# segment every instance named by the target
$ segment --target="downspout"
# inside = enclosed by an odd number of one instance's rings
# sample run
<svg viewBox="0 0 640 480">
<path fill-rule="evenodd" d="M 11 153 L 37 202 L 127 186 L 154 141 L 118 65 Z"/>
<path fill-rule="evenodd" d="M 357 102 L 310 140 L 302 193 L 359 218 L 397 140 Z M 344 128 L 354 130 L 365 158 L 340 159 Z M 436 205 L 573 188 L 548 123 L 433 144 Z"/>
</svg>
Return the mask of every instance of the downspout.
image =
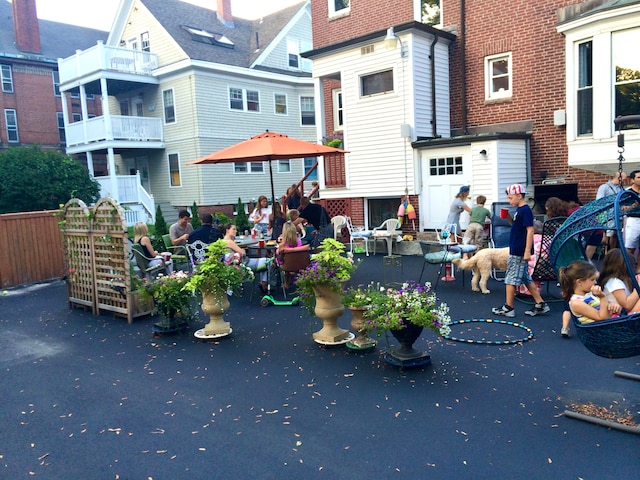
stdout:
<svg viewBox="0 0 640 480">
<path fill-rule="evenodd" d="M 438 35 L 434 35 L 434 39 L 431 44 L 430 51 L 431 81 L 432 107 L 432 133 L 433 138 L 438 138 L 440 137 L 437 132 L 437 119 L 436 96 L 436 91 L 435 68 L 435 46 L 439 39 Z"/>
<path fill-rule="evenodd" d="M 462 115 L 461 119 L 463 134 L 468 135 L 466 97 L 466 0 L 461 0 L 460 9 L 461 7 L 460 16 L 460 70 L 461 92 L 461 97 Z"/>
</svg>

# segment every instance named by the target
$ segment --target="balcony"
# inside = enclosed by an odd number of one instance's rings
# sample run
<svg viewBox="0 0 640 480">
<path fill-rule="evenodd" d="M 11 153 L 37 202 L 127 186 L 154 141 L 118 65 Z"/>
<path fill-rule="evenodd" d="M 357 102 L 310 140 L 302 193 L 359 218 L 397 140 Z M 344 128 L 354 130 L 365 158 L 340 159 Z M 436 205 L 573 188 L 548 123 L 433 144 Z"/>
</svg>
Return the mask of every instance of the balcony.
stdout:
<svg viewBox="0 0 640 480">
<path fill-rule="evenodd" d="M 149 52 L 108 46 L 99 41 L 97 45 L 86 50 L 78 52 L 74 55 L 58 61 L 59 74 L 61 89 L 64 90 L 78 86 L 78 81 L 82 79 L 79 83 L 86 83 L 100 76 L 109 76 L 109 73 L 118 74 L 130 74 L 145 78 L 137 78 L 136 81 L 158 84 L 158 80 L 151 75 L 152 70 L 158 67 L 157 55 Z M 66 85 L 71 82 L 75 83 Z"/>
<path fill-rule="evenodd" d="M 75 122 L 66 126 L 66 135 L 67 153 L 71 154 L 86 150 L 86 146 L 91 145 L 92 149 L 111 147 L 116 148 L 164 148 L 163 137 L 163 120 L 159 118 L 153 118 L 129 116 L 118 116 L 112 115 L 91 118 L 83 121 Z"/>
<path fill-rule="evenodd" d="M 155 202 L 153 196 L 148 193 L 141 184 L 139 171 L 136 175 L 117 175 L 113 181 L 111 177 L 94 177 L 96 181 L 100 184 L 100 198 L 107 197 L 114 198 L 124 209 L 127 226 L 131 226 L 140 221 L 147 223 L 153 223 L 155 220 Z"/>
</svg>

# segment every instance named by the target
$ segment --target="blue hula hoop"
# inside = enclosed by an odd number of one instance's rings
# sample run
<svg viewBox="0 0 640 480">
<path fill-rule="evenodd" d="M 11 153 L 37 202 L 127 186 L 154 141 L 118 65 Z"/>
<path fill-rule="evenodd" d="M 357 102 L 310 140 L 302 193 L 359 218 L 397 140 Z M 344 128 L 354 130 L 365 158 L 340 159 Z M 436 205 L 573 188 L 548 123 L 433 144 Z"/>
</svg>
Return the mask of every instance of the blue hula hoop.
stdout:
<svg viewBox="0 0 640 480">
<path fill-rule="evenodd" d="M 501 345 L 505 345 L 514 344 L 527 341 L 533 338 L 534 335 L 532 330 L 525 325 L 510 321 L 491 319 L 466 319 L 464 320 L 458 320 L 454 321 L 450 324 L 451 326 L 455 325 L 471 323 L 491 323 L 508 325 L 523 329 L 527 334 L 526 336 L 520 339 L 497 341 L 467 339 L 450 336 L 451 334 L 442 337 L 446 339 L 459 342 L 474 344 Z"/>
</svg>

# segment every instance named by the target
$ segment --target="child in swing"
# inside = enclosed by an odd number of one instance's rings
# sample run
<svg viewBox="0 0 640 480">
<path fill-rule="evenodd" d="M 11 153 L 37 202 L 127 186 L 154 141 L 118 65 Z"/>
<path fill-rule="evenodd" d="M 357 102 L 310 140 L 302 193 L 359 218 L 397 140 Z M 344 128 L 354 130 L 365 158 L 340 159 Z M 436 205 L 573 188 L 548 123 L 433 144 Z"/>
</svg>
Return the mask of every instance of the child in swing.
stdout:
<svg viewBox="0 0 640 480">
<path fill-rule="evenodd" d="M 559 276 L 563 297 L 569 304 L 570 311 L 581 324 L 591 323 L 595 321 L 609 319 L 614 314 L 619 314 L 621 310 L 620 305 L 608 302 L 602 288 L 595 284 L 599 274 L 593 265 L 586 261 L 578 260 L 573 262 L 567 267 L 560 267 Z"/>
</svg>

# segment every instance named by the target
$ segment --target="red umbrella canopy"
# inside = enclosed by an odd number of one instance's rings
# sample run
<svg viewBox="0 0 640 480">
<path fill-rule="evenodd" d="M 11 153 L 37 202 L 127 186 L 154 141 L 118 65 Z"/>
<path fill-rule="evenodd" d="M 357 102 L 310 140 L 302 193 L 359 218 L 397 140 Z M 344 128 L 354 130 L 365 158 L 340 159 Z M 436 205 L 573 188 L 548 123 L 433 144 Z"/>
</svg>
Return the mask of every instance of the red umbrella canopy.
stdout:
<svg viewBox="0 0 640 480">
<path fill-rule="evenodd" d="M 288 137 L 287 135 L 266 131 L 249 139 L 216 152 L 186 163 L 190 165 L 259 161 L 284 160 L 286 159 L 312 157 L 332 153 L 346 153 L 344 150 Z"/>
</svg>

